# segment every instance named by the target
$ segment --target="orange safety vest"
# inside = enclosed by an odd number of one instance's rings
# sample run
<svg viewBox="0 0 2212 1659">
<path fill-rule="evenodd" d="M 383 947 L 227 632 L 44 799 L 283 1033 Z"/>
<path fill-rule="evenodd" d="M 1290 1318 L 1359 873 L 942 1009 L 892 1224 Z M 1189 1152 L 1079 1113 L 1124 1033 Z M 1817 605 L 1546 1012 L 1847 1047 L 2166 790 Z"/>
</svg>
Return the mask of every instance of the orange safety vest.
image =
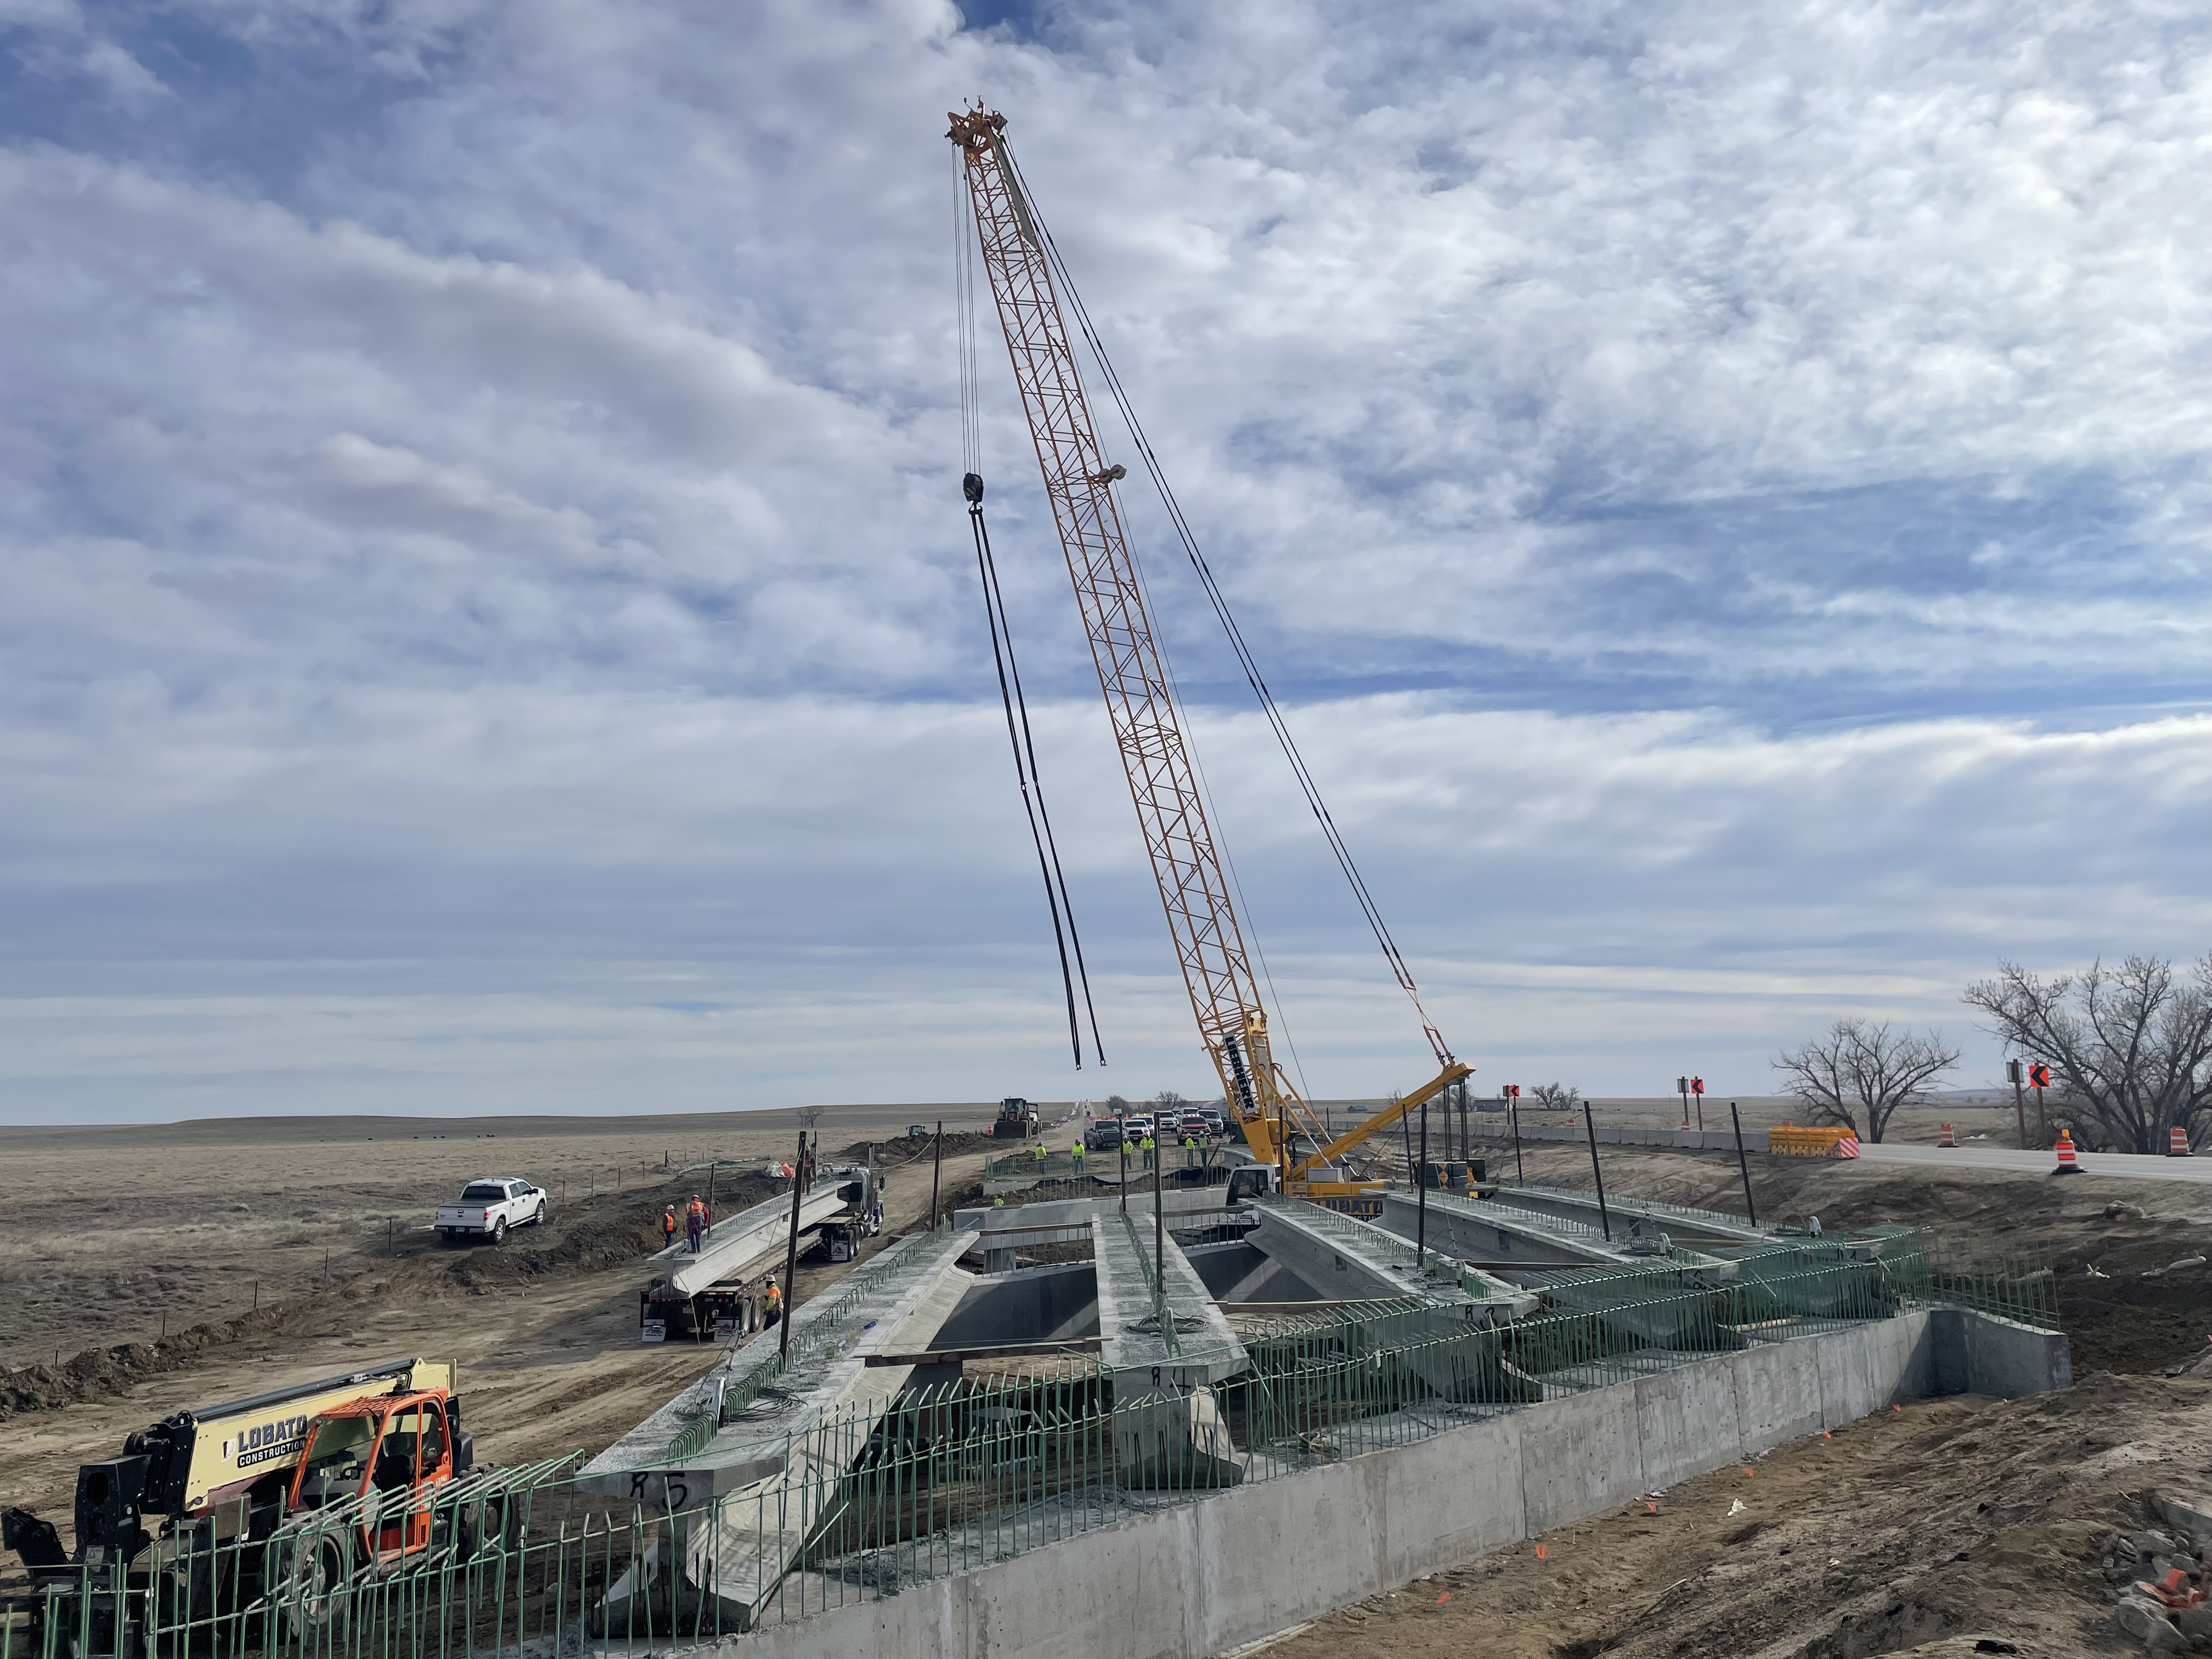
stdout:
<svg viewBox="0 0 2212 1659">
<path fill-rule="evenodd" d="M 765 1299 L 768 1306 L 773 1308 L 780 1306 L 782 1294 L 777 1286 L 771 1285 L 765 1292 Z"/>
</svg>

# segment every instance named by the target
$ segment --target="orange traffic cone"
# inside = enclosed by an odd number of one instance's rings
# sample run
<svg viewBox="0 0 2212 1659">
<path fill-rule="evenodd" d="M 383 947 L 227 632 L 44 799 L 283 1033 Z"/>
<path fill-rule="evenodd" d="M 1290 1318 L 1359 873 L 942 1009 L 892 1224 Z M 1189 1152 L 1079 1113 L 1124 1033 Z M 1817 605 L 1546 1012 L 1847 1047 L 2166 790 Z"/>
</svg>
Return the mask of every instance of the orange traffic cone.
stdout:
<svg viewBox="0 0 2212 1659">
<path fill-rule="evenodd" d="M 1957 1144 L 1954 1127 L 1950 1122 L 1943 1122 L 1939 1125 L 1940 1134 L 1939 1140 L 1939 1148 L 1955 1148 Z"/>
<path fill-rule="evenodd" d="M 2081 1172 L 2076 1150 L 2069 1132 L 2062 1128 L 2056 1141 L 2055 1149 L 2057 1161 L 2054 1174 L 2062 1175 Z"/>
<path fill-rule="evenodd" d="M 2179 1158 L 2193 1156 L 2187 1132 L 2183 1127 L 2177 1125 L 2170 1127 L 2170 1141 L 2168 1156 Z"/>
</svg>

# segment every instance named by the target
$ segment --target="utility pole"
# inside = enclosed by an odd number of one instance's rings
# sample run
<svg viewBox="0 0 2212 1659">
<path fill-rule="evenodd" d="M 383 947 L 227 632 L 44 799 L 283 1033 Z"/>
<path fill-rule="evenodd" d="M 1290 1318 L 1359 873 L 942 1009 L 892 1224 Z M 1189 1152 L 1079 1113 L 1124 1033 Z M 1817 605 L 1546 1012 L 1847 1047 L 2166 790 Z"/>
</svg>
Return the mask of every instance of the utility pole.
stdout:
<svg viewBox="0 0 2212 1659">
<path fill-rule="evenodd" d="M 1506 1094 L 1510 1124 L 1511 1128 L 1516 1164 L 1516 1183 L 1525 1183 L 1521 1141 L 1518 1131 L 1517 1111 L 1518 1085 L 1508 1085 Z"/>
<path fill-rule="evenodd" d="M 2016 1058 L 2006 1061 L 2007 1076 L 2014 1091 L 2018 1145 L 2024 1149 L 2028 1146 L 2025 1126 L 2023 1089 L 2024 1068 L 2022 1060 Z"/>
<path fill-rule="evenodd" d="M 1731 1117 L 1747 1206 L 1747 1218 L 1753 1227 L 1757 1225 L 1755 1206 L 1753 1198 L 1736 1103 L 1730 1102 Z"/>
<path fill-rule="evenodd" d="M 1611 1243 L 1609 1218 L 1602 1182 L 1602 1175 L 1595 1136 L 1594 1120 L 1589 1102 L 1584 1100 L 1586 1127 L 1604 1238 L 1607 1243 Z"/>
<path fill-rule="evenodd" d="M 934 1141 L 932 1197 L 930 1215 L 932 1233 L 939 1230 L 939 1196 L 941 1180 L 942 1146 L 942 1120 L 938 1120 Z"/>
<path fill-rule="evenodd" d="M 787 1239 L 786 1271 L 784 1279 L 784 1304 L 780 1324 L 779 1364 L 787 1364 L 791 1326 L 795 1311 L 795 1266 L 804 1185 L 802 1176 L 806 1147 L 806 1136 L 802 1129 L 799 1136 L 798 1164 L 794 1166 L 793 1203 Z"/>
</svg>

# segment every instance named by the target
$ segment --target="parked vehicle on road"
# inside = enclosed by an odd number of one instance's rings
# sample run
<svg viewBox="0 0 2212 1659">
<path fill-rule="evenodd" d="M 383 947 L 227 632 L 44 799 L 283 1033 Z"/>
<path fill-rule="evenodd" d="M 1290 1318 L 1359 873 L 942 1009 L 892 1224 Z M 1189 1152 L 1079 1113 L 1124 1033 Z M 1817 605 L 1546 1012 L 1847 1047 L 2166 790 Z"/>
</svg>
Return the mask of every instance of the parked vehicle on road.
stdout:
<svg viewBox="0 0 2212 1659">
<path fill-rule="evenodd" d="M 549 1200 L 542 1188 L 516 1177 L 492 1177 L 470 1182 L 456 1202 L 439 1207 L 434 1224 L 441 1239 L 487 1238 L 495 1244 L 502 1242 L 510 1228 L 544 1224 Z"/>
<path fill-rule="evenodd" d="M 1110 1118 L 1091 1120 L 1085 1128 L 1084 1143 L 1087 1152 L 1114 1152 L 1121 1145 L 1124 1132 L 1121 1120 Z"/>
</svg>

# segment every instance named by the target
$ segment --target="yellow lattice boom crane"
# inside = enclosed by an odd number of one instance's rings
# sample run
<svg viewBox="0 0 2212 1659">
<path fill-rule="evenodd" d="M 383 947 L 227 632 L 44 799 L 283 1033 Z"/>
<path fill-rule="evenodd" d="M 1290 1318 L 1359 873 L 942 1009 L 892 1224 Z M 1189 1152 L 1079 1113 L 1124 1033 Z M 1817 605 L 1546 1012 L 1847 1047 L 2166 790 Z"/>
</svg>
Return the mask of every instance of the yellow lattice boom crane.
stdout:
<svg viewBox="0 0 2212 1659">
<path fill-rule="evenodd" d="M 1006 118 L 980 106 L 950 117 L 981 252 L 1146 850 L 1201 1038 L 1255 1158 L 1276 1168 L 1284 1188 L 1317 1197 L 1350 1195 L 1369 1186 L 1310 1177 L 1474 1071 L 1454 1057 L 1425 1012 L 1402 960 L 1376 923 L 1400 982 L 1410 996 L 1440 1069 L 1432 1079 L 1339 1137 L 1329 1138 L 1275 1060 L 1264 1006 L 1130 550 L 1115 488 L 1127 471 L 1103 456 L 1054 278 L 1048 243 L 1004 137 Z M 969 477 L 970 501 L 980 501 L 981 479 Z"/>
</svg>

